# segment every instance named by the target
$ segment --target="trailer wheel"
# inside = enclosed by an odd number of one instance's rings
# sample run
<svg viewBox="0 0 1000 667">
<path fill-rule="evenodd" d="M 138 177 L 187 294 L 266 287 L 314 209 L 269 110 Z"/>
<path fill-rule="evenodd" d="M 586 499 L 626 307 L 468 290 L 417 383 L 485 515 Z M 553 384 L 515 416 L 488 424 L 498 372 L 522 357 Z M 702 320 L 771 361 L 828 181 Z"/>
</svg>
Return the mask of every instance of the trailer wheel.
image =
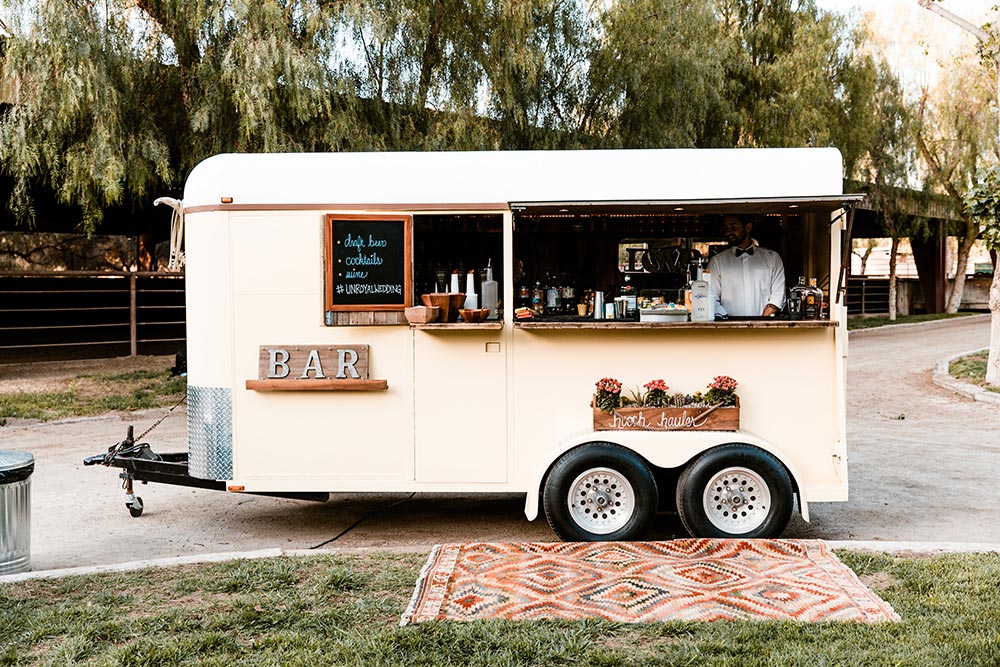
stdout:
<svg viewBox="0 0 1000 667">
<path fill-rule="evenodd" d="M 543 508 L 548 523 L 560 538 L 567 541 L 598 541 L 631 540 L 640 537 L 648 528 L 655 516 L 657 505 L 657 487 L 651 471 L 643 459 L 626 448 L 608 442 L 594 442 L 572 449 L 557 460 L 547 476 L 543 491 Z"/>
<path fill-rule="evenodd" d="M 793 495 L 791 478 L 784 466 L 771 454 L 757 447 L 743 444 L 730 444 L 707 451 L 693 461 L 680 475 L 676 492 L 677 509 L 683 524 L 690 534 L 695 537 L 750 538 L 779 537 L 788 523 L 791 515 Z"/>
<path fill-rule="evenodd" d="M 125 503 L 126 507 L 133 518 L 137 518 L 142 515 L 144 507 L 141 497 L 136 496 L 134 501 Z"/>
</svg>

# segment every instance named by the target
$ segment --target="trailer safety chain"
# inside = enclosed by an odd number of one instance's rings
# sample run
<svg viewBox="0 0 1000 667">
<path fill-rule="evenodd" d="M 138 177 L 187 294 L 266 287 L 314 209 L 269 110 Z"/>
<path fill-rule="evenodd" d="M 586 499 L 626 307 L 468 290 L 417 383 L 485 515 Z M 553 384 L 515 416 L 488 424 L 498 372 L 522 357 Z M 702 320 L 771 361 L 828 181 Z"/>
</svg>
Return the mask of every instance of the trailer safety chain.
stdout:
<svg viewBox="0 0 1000 667">
<path fill-rule="evenodd" d="M 371 511 L 361 517 L 349 526 L 333 537 L 327 540 L 309 548 L 311 550 L 317 549 L 335 541 L 352 530 L 370 517 L 407 502 L 415 496 L 415 491 L 407 497 Z"/>
<path fill-rule="evenodd" d="M 172 411 L 186 401 L 186 395 L 185 395 L 175 404 L 159 419 L 148 428 L 134 440 L 141 440 L 167 418 Z"/>
<path fill-rule="evenodd" d="M 169 414 L 186 400 L 186 395 L 175 404 L 159 419 L 141 434 L 137 437 L 134 437 L 134 427 L 129 425 L 127 431 L 127 436 L 124 440 L 109 448 L 108 452 L 103 456 L 102 465 L 110 466 L 116 457 L 122 455 L 130 455 L 144 447 L 149 446 L 138 442 L 166 419 Z"/>
</svg>

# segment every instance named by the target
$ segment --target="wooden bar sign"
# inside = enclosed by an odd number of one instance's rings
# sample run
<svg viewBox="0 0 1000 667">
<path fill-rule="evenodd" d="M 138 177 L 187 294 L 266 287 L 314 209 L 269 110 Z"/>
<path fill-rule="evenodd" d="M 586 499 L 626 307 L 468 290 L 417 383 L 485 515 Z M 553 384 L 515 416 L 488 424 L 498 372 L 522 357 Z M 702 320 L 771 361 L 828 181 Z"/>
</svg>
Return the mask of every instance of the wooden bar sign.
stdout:
<svg viewBox="0 0 1000 667">
<path fill-rule="evenodd" d="M 262 380 L 293 379 L 368 379 L 369 375 L 368 365 L 369 345 L 306 346 L 271 345 L 260 347 L 259 357 L 258 378 Z"/>
<path fill-rule="evenodd" d="M 373 380 L 369 378 L 369 345 L 263 345 L 259 347 L 258 379 L 245 381 L 247 389 L 267 391 L 272 390 L 325 390 L 382 391 L 387 389 L 387 380 Z"/>
</svg>

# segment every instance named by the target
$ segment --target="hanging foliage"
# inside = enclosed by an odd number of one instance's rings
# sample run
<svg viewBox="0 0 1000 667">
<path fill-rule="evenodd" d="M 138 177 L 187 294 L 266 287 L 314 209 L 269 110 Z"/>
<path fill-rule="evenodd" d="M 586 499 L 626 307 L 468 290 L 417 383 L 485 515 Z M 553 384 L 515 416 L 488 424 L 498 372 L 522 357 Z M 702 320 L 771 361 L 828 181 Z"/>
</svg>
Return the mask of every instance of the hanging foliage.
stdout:
<svg viewBox="0 0 1000 667">
<path fill-rule="evenodd" d="M 233 151 L 415 150 L 840 145 L 850 169 L 866 143 L 873 110 L 861 102 L 874 87 L 874 67 L 856 52 L 857 34 L 807 0 L 642 0 L 606 3 L 569 0 L 109 0 L 99 3 L 58 0 L 8 0 L 10 30 L 0 68 L 13 105 L 0 116 L 0 168 L 13 182 L 13 194 L 5 204 L 30 223 L 38 193 L 50 193 L 58 202 L 80 207 L 82 231 L 96 230 L 107 206 L 138 204 L 180 188 L 191 168 L 211 154 Z"/>
</svg>

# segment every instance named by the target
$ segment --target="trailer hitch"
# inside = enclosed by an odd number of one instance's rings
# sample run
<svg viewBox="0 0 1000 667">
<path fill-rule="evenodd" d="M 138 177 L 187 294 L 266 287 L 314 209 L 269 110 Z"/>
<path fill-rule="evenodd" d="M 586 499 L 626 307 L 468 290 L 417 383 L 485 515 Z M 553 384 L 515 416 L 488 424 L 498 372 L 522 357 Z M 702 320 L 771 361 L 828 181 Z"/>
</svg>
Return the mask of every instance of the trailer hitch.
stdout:
<svg viewBox="0 0 1000 667">
<path fill-rule="evenodd" d="M 199 478 L 189 475 L 187 452 L 157 454 L 148 443 L 136 442 L 133 426 L 129 425 L 125 439 L 109 448 L 105 453 L 84 458 L 84 466 L 100 465 L 121 468 L 122 487 L 125 492 L 125 505 L 132 517 L 140 517 L 144 508 L 142 499 L 134 493 L 134 485 L 136 481 L 146 484 L 152 482 L 188 487 L 224 491 L 228 489 L 225 481 Z M 251 495 L 258 495 L 319 502 L 326 502 L 330 495 L 325 492 L 250 492 Z M 150 429 L 140 435 L 140 439 L 148 433 Z"/>
<path fill-rule="evenodd" d="M 125 439 L 109 448 L 107 453 L 84 458 L 84 466 L 98 465 L 123 467 L 123 471 L 118 476 L 123 480 L 122 487 L 125 493 L 125 506 L 132 517 L 140 517 L 144 508 L 142 498 L 134 494 L 134 484 L 136 477 L 134 469 L 127 466 L 118 461 L 118 457 L 148 461 L 163 461 L 162 457 L 154 452 L 148 443 L 136 443 L 134 436 L 134 426 L 128 425 Z M 147 484 L 148 480 L 140 480 L 143 484 Z"/>
<path fill-rule="evenodd" d="M 113 465 L 117 457 L 128 457 L 152 461 L 160 461 L 164 459 L 153 451 L 148 443 L 136 443 L 134 436 L 134 427 L 130 424 L 127 428 L 127 434 L 125 439 L 109 448 L 106 454 L 88 457 L 84 459 L 84 466 L 100 464 L 107 466 Z"/>
</svg>

